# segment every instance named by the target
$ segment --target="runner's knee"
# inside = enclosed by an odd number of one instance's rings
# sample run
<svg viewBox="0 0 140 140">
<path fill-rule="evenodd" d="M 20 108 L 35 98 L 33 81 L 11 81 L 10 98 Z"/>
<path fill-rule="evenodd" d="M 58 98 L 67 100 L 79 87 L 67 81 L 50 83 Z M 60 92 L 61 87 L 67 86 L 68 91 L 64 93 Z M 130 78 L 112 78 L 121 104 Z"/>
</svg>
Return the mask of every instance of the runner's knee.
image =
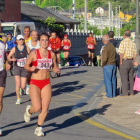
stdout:
<svg viewBox="0 0 140 140">
<path fill-rule="evenodd" d="M 40 111 L 41 110 L 41 106 L 37 106 L 35 107 L 34 108 L 34 112 L 36 113 Z"/>
</svg>

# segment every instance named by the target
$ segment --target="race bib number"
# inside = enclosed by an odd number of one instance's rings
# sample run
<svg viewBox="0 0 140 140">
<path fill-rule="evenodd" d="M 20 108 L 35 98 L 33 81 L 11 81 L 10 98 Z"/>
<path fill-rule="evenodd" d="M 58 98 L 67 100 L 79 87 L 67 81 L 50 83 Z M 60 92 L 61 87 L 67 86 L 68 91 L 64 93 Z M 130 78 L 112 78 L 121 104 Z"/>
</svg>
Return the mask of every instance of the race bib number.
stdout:
<svg viewBox="0 0 140 140">
<path fill-rule="evenodd" d="M 37 68 L 40 69 L 50 69 L 50 68 L 52 64 L 52 59 L 38 59 L 38 64 Z"/>
<path fill-rule="evenodd" d="M 68 50 L 69 48 L 69 46 L 64 46 L 64 49 Z"/>
<path fill-rule="evenodd" d="M 89 50 L 90 49 L 93 49 L 93 45 L 88 45 Z"/>
<path fill-rule="evenodd" d="M 17 66 L 22 67 L 24 67 L 26 63 L 26 58 L 20 58 L 22 59 L 17 59 Z"/>
</svg>

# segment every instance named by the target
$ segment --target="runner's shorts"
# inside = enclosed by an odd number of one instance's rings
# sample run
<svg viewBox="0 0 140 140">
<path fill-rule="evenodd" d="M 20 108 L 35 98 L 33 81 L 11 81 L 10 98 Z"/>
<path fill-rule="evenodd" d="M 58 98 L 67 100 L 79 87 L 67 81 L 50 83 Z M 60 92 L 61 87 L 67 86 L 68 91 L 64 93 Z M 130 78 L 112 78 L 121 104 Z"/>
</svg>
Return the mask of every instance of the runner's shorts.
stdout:
<svg viewBox="0 0 140 140">
<path fill-rule="evenodd" d="M 6 70 L 2 70 L 1 72 L 0 70 L 0 87 L 5 87 L 6 85 L 6 80 L 7 74 Z"/>
<path fill-rule="evenodd" d="M 28 71 L 21 67 L 15 66 L 14 67 L 14 76 L 18 76 L 22 77 L 27 78 Z"/>
<path fill-rule="evenodd" d="M 70 52 L 70 50 L 64 50 L 63 48 L 63 52 Z"/>
<path fill-rule="evenodd" d="M 89 52 L 94 53 L 94 49 L 88 49 L 88 51 L 91 51 Z"/>
</svg>

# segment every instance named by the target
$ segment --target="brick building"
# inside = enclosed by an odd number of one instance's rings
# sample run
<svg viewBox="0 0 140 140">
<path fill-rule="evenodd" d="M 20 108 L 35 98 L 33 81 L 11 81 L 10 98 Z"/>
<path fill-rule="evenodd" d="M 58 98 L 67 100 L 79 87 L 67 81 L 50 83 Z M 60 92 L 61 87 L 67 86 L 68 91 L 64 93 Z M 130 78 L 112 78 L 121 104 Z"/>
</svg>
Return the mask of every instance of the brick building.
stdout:
<svg viewBox="0 0 140 140">
<path fill-rule="evenodd" d="M 21 0 L 5 0 L 5 9 L 4 13 L 1 13 L 0 11 L 0 20 L 3 22 L 5 22 L 18 21 L 16 22 L 21 21 Z"/>
</svg>

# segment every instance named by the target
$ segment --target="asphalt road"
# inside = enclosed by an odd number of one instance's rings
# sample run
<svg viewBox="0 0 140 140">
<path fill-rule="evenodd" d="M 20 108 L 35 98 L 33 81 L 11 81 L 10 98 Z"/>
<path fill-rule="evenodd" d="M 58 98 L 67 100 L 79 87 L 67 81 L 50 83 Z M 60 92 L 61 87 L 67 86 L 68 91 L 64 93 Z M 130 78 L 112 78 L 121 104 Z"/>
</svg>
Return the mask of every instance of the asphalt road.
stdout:
<svg viewBox="0 0 140 140">
<path fill-rule="evenodd" d="M 52 99 L 50 106 L 48 115 L 43 127 L 43 131 L 45 132 L 45 137 L 39 138 L 34 135 L 34 131 L 37 123 L 37 118 L 38 114 L 32 115 L 32 119 L 30 123 L 26 124 L 23 119 L 24 112 L 27 105 L 31 104 L 30 99 L 28 95 L 22 96 L 22 105 L 15 105 L 16 100 L 15 91 L 15 84 L 14 77 L 8 76 L 6 89 L 4 95 L 4 106 L 3 111 L 0 117 L 0 124 L 3 131 L 3 135 L 0 139 L 3 140 L 39 140 L 37 139 L 48 140 L 126 140 L 122 137 L 95 126 L 90 123 L 88 123 L 83 119 L 75 114 L 74 111 L 76 104 L 85 98 L 90 100 L 91 97 L 86 95 L 95 91 L 94 87 L 97 87 L 103 79 L 102 68 L 98 67 L 67 67 L 62 70 L 61 77 L 53 79 L 51 79 L 53 92 Z M 82 106 L 89 104 L 85 102 Z M 93 111 L 92 108 L 88 111 Z"/>
</svg>

